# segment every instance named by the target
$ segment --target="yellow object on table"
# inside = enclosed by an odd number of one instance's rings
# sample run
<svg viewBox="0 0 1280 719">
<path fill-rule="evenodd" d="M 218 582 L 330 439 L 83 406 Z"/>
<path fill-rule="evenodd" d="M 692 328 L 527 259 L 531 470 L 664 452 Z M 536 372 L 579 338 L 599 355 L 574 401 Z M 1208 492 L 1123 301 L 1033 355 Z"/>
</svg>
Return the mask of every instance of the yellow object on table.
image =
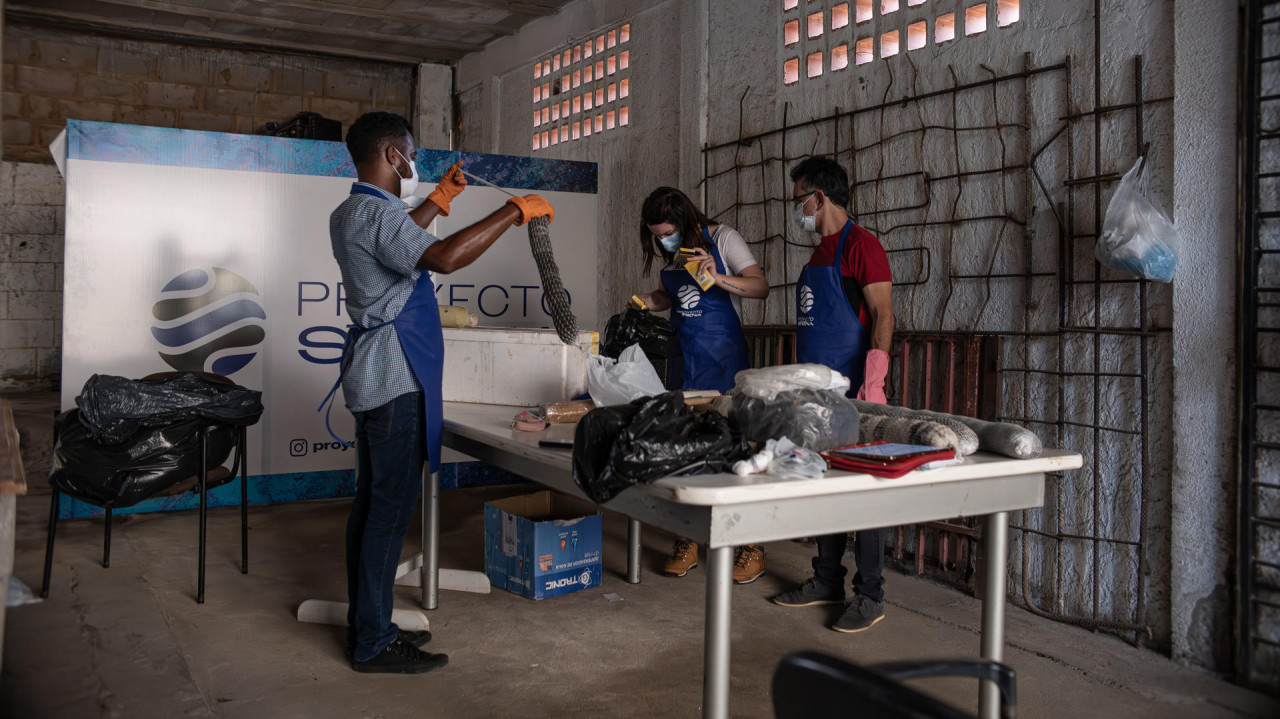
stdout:
<svg viewBox="0 0 1280 719">
<path fill-rule="evenodd" d="M 442 327 L 458 328 L 469 327 L 475 327 L 478 323 L 478 317 L 470 314 L 464 306 L 439 306 L 439 314 Z"/>
</svg>

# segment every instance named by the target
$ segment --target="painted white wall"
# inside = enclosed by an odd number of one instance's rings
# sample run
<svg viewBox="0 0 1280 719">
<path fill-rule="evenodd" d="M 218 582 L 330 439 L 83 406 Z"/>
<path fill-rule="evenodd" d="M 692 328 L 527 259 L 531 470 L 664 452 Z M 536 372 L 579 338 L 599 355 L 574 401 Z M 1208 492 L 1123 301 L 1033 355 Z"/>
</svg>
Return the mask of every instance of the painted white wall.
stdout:
<svg viewBox="0 0 1280 719">
<path fill-rule="evenodd" d="M 413 125 L 416 145 L 420 148 L 447 150 L 452 149 L 451 141 L 453 117 L 452 98 L 453 67 L 446 65 L 426 63 L 418 65 L 416 82 Z"/>
<path fill-rule="evenodd" d="M 995 103 L 1004 131 L 973 134 L 955 146 L 944 131 L 895 139 L 842 160 L 857 179 L 920 170 L 938 176 L 964 169 L 988 167 L 1003 135 L 1007 165 L 1050 140 L 1064 115 L 1094 107 L 1093 0 L 1023 1 L 1019 23 L 997 28 L 992 1 L 987 32 L 967 38 L 960 20 L 955 41 L 933 45 L 934 17 L 973 5 L 972 0 L 934 0 L 809 40 L 803 37 L 804 0 L 790 15 L 803 20 L 800 48 L 782 47 L 782 3 L 703 0 L 615 2 L 580 0 L 458 63 L 461 149 L 530 155 L 533 62 L 609 26 L 632 22 L 632 127 L 534 154 L 600 162 L 600 318 L 615 312 L 643 282 L 635 227 L 640 200 L 657 184 L 674 183 L 699 199 L 704 146 L 806 120 L 899 97 L 1072 60 L 1069 95 L 1064 72 L 1045 73 L 961 99 L 953 109 L 949 97 L 862 115 L 840 127 L 839 146 L 865 145 L 918 125 L 980 124 Z M 1230 340 L 1233 316 L 1233 200 L 1234 51 L 1234 12 L 1228 3 L 1102 2 L 1100 97 L 1103 106 L 1132 101 L 1135 56 L 1142 55 L 1145 98 L 1178 98 L 1150 106 L 1144 116 L 1153 192 L 1198 246 L 1184 251 L 1175 285 L 1150 287 L 1148 322 L 1173 329 L 1149 343 L 1149 459 L 1147 617 L 1157 644 L 1187 662 L 1226 669 L 1210 638 L 1226 636 L 1230 626 L 1229 590 L 1221 574 L 1232 552 L 1231 415 Z M 861 186 L 853 202 L 861 223 L 877 230 L 887 249 L 921 248 L 933 257 L 930 282 L 895 292 L 895 309 L 901 329 L 976 331 L 1055 330 L 1059 324 L 1057 283 L 992 282 L 947 282 L 946 265 L 958 273 L 1022 272 L 1030 261 L 1035 272 L 1055 272 L 1060 264 L 1053 210 L 1067 202 L 1068 144 L 1064 134 L 1036 162 L 1051 196 L 1036 191 L 1021 173 L 967 178 L 957 198 L 958 183 L 936 183 L 927 199 L 918 180 Z M 1014 519 L 1053 531 L 1058 512 L 1083 522 L 1062 531 L 1091 534 L 1093 488 L 1099 490 L 1098 530 L 1113 536 L 1137 536 L 1137 442 L 1115 434 L 1099 443 L 1097 476 L 1082 470 L 1050 484 L 1045 511 Z M 720 217 L 753 241 L 782 233 L 796 243 L 813 244 L 787 224 L 789 181 L 776 165 L 766 173 L 725 174 L 708 182 L 704 209 L 715 216 L 735 201 L 774 200 Z M 1105 116 L 1101 125 L 1101 166 L 1094 167 L 1093 122 L 1076 122 L 1068 132 L 1075 177 L 1126 171 L 1135 158 L 1134 112 Z M 1078 543 L 1066 548 L 1060 595 L 1033 596 L 1046 610 L 1088 614 L 1095 598 L 1087 591 L 1094 569 L 1091 547 Z M 1123 617 L 1133 607 L 1136 564 L 1129 550 L 1103 548 L 1098 557 L 1100 614 Z M 1082 336 L 1065 340 L 1066 369 L 1091 370 L 1095 359 L 1106 371 L 1142 371 L 1134 342 L 1121 338 Z M 1056 384 L 1008 375 L 1006 416 L 1041 416 L 1058 401 Z M 850 67 L 782 86 L 782 63 L 842 43 L 850 43 Z M 1110 426 L 1130 426 L 1140 410 L 1135 381 L 1104 382 L 1098 420 Z M 1096 322 L 1130 327 L 1139 321 L 1137 291 L 1132 285 L 1104 285 Z M 905 223 L 941 220 L 1003 205 L 1024 221 L 1029 193 L 1033 207 L 1029 224 L 994 225 L 890 229 Z M 774 242 L 754 247 L 772 283 L 793 282 L 810 250 Z M 901 31 L 904 50 L 896 57 L 853 65 L 853 42 L 895 29 Z M 1058 347 L 1050 342 L 1006 341 L 1005 365 L 1056 366 Z M 769 140 L 707 157 L 712 175 L 783 151 L 780 141 Z M 1116 184 L 1108 182 L 1096 208 L 1092 189 L 1075 191 L 1075 231 L 1091 233 Z M 787 156 L 831 151 L 831 133 L 821 129 L 787 133 Z M 786 295 L 777 290 L 770 303 L 743 302 L 747 322 L 787 322 Z M 1070 380 L 1063 388 L 1068 409 L 1094 405 L 1091 382 Z M 1073 323 L 1095 322 L 1092 286 L 1073 291 Z M 1028 574 L 1034 579 L 1054 570 L 1051 549 L 1032 540 Z M 1093 277 L 1092 239 L 1083 238 L 1069 261 L 1077 277 Z M 1069 428 L 1059 437 L 1053 427 L 1040 427 L 1042 436 L 1067 446 L 1092 446 L 1091 432 Z M 923 280 L 926 266 L 907 253 L 891 260 L 900 281 Z M 929 45 L 906 53 L 906 26 L 922 18 L 929 22 Z M 870 210 L 909 206 L 925 199 L 927 208 L 873 215 Z M 1014 543 L 1010 567 L 1021 580 L 1021 544 Z"/>
<path fill-rule="evenodd" d="M 644 279 L 638 232 L 640 208 L 644 198 L 657 186 L 675 185 L 696 199 L 701 171 L 699 148 L 705 95 L 699 91 L 699 78 L 705 75 L 705 0 L 641 0 L 634 2 L 583 0 L 528 25 L 520 33 L 495 41 L 483 52 L 464 57 L 457 66 L 457 86 L 462 126 L 458 149 L 595 162 L 599 165 L 599 211 L 598 290 L 600 323 L 621 310 L 632 293 L 650 291 L 658 285 L 657 272 Z M 533 100 L 533 62 L 629 20 L 630 24 L 630 125 L 535 152 L 531 150 Z"/>
<path fill-rule="evenodd" d="M 1171 533 L 1176 538 L 1171 571 L 1173 656 L 1197 663 L 1228 668 L 1232 659 L 1232 583 L 1236 521 L 1235 451 L 1236 385 L 1235 369 L 1236 295 L 1236 132 L 1237 4 L 1228 0 L 1176 4 L 1175 22 L 1176 48 L 1174 118 L 1174 172 L 1173 213 L 1183 237 L 1174 292 L 1174 460 Z"/>
</svg>

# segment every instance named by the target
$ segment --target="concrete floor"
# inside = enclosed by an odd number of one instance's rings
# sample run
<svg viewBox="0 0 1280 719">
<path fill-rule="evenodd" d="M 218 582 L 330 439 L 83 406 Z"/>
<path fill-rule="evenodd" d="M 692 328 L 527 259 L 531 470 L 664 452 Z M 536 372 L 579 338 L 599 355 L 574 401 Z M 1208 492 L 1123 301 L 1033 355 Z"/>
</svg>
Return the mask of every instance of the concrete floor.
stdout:
<svg viewBox="0 0 1280 719">
<path fill-rule="evenodd" d="M 0 717 L 272 717 L 699 717 L 700 708 L 704 578 L 701 568 L 678 580 L 653 573 L 671 539 L 655 530 L 646 531 L 646 578 L 641 585 L 625 584 L 625 520 L 607 514 L 604 586 L 538 603 L 503 591 L 480 595 L 445 592 L 431 619 L 435 639 L 429 648 L 450 654 L 449 667 L 424 676 L 370 676 L 353 673 L 343 659 L 343 629 L 295 622 L 293 612 L 303 598 L 345 598 L 342 540 L 348 502 L 339 500 L 255 508 L 250 512 L 251 572 L 239 574 L 238 510 L 211 511 L 207 604 L 195 604 L 195 513 L 123 516 L 116 522 L 110 570 L 101 568 L 101 520 L 61 522 L 51 594 L 46 602 L 10 609 L 0 690 Z M 734 589 L 732 707 L 734 717 L 772 717 L 769 686 L 772 669 L 787 652 L 813 648 L 858 662 L 977 654 L 980 603 L 931 581 L 890 573 L 886 621 L 862 635 L 843 635 L 825 628 L 837 613 L 833 608 L 782 609 L 765 598 L 807 575 L 810 547 L 786 541 L 768 546 L 770 572 L 759 581 Z M 1280 717 L 1280 704 L 1111 638 L 1040 619 L 1010 606 L 1007 660 L 1018 672 L 1019 711 L 1025 717 Z M 446 567 L 480 568 L 482 561 L 483 500 L 526 490 L 510 488 L 445 492 L 442 556 Z M 17 575 L 39 590 L 48 496 L 20 498 Z M 976 683 L 942 679 L 918 685 L 966 709 L 976 708 Z M 399 606 L 415 607 L 416 588 L 397 588 Z M 412 535 L 405 552 L 417 551 Z"/>
</svg>

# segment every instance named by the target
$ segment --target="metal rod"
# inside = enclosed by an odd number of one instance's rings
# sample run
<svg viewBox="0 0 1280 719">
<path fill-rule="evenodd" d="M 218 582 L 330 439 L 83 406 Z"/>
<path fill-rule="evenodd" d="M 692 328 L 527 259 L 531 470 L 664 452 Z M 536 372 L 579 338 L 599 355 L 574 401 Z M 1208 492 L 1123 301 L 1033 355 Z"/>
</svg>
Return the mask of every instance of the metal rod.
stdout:
<svg viewBox="0 0 1280 719">
<path fill-rule="evenodd" d="M 41 597 L 47 598 L 49 592 L 57 521 L 61 494 L 58 490 L 54 488 L 50 500 L 50 509 L 47 533 L 47 540 Z"/>
<path fill-rule="evenodd" d="M 247 445 L 247 428 L 241 427 L 239 431 L 240 449 L 239 455 L 240 459 L 239 464 L 241 479 L 241 516 L 242 562 L 241 573 L 245 575 L 248 571 L 248 494 L 247 459 L 246 455 Z"/>
<path fill-rule="evenodd" d="M 642 552 L 641 529 L 641 523 L 634 519 L 628 519 L 628 559 L 627 582 L 631 584 L 639 584 L 641 580 L 641 556 Z"/>
<path fill-rule="evenodd" d="M 791 125 L 784 123 L 784 127 L 752 135 L 742 136 L 735 140 L 709 146 L 706 151 L 714 151 L 732 146 L 751 142 L 787 131 L 805 128 L 851 116 L 893 108 L 905 104 L 963 91 L 1014 80 L 1023 77 L 1021 72 L 949 87 L 943 90 L 934 91 L 862 107 L 836 115 L 830 115 Z M 1033 69 L 1030 74 L 1035 75 L 1066 69 L 1065 62 Z"/>
<path fill-rule="evenodd" d="M 439 473 L 431 473 L 428 465 L 424 464 L 423 472 L 424 482 L 422 497 L 422 551 L 423 555 L 421 603 L 424 609 L 433 610 L 438 607 L 439 579 Z"/>
<path fill-rule="evenodd" d="M 1006 596 L 1007 556 L 1007 512 L 996 512 L 985 517 L 984 546 L 986 567 L 982 608 L 982 629 L 979 655 L 984 659 L 997 662 L 1003 661 L 1004 633 L 1004 615 Z M 980 684 L 979 715 L 980 719 L 997 719 L 1000 705 L 999 688 L 995 682 L 983 680 Z"/>
<path fill-rule="evenodd" d="M 733 555 L 733 547 L 718 547 L 707 550 L 708 561 L 704 653 L 703 715 L 705 719 L 727 719 L 729 715 L 731 598 Z"/>
<path fill-rule="evenodd" d="M 200 466 L 198 492 L 199 496 L 199 546 L 197 604 L 203 604 L 205 597 L 207 519 L 207 476 L 209 435 L 212 428 L 206 428 L 201 431 L 200 452 Z"/>
<path fill-rule="evenodd" d="M 105 568 L 109 568 L 110 564 L 111 532 L 112 525 L 113 511 L 110 507 L 105 508 L 104 543 L 102 565 Z"/>
<path fill-rule="evenodd" d="M 496 189 L 513 198 L 518 198 L 518 196 L 503 188 L 485 179 L 464 170 L 459 167 L 459 172 L 465 176 L 491 188 Z"/>
</svg>

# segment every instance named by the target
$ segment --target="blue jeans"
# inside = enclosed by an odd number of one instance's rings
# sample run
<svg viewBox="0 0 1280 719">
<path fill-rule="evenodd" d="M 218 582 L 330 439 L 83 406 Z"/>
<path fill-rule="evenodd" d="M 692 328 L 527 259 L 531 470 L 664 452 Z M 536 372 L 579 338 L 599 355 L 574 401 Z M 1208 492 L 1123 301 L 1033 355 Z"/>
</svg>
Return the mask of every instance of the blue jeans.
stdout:
<svg viewBox="0 0 1280 719">
<path fill-rule="evenodd" d="M 876 529 L 855 532 L 855 559 L 857 570 L 852 583 L 856 593 L 864 595 L 876 602 L 882 602 L 884 597 L 883 586 L 884 549 L 885 529 Z M 818 556 L 811 560 L 817 580 L 828 587 L 840 588 L 847 573 L 842 561 L 847 544 L 847 533 L 817 537 Z"/>
<path fill-rule="evenodd" d="M 394 580 L 405 536 L 415 511 L 426 455 L 422 392 L 405 394 L 373 410 L 355 413 L 358 463 L 355 495 L 346 531 L 346 559 L 348 579 L 348 642 L 356 661 L 367 661 L 378 654 L 395 639 L 399 630 L 391 621 Z"/>
</svg>

